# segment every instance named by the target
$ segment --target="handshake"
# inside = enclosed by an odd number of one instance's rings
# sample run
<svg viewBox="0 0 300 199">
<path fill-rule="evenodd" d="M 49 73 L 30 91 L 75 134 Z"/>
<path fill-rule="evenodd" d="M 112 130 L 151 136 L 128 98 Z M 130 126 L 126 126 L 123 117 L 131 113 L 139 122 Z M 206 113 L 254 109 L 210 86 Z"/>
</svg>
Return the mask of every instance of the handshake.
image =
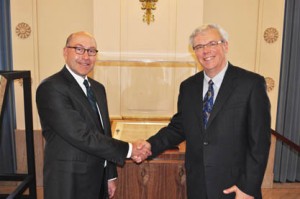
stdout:
<svg viewBox="0 0 300 199">
<path fill-rule="evenodd" d="M 132 143 L 132 150 L 131 159 L 137 163 L 141 163 L 143 161 L 148 158 L 148 156 L 152 155 L 151 151 L 151 147 L 150 143 L 144 140 L 139 140 Z"/>
</svg>

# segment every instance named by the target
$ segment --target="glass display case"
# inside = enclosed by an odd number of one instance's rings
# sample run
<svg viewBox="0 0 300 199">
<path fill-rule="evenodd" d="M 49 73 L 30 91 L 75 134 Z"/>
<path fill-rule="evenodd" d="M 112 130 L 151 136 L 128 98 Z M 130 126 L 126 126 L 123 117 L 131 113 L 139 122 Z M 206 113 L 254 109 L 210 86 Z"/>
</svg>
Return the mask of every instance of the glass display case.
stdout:
<svg viewBox="0 0 300 199">
<path fill-rule="evenodd" d="M 106 89 L 110 115 L 112 122 L 112 133 L 114 138 L 125 141 L 130 142 L 140 139 L 147 139 L 154 134 L 160 129 L 168 124 L 169 120 L 177 110 L 177 101 L 180 83 L 197 72 L 198 68 L 197 64 L 193 62 L 155 61 L 156 62 L 140 61 L 98 61 L 92 74 L 93 78 L 103 83 Z M 118 176 L 119 184 L 115 198 L 130 199 L 151 198 L 170 199 L 168 198 L 181 199 L 186 198 L 185 172 L 184 165 L 185 141 L 178 146 L 175 146 L 156 157 L 139 164 L 134 163 L 132 160 L 128 159 L 123 167 L 118 167 Z M 138 190 L 133 193 L 132 190 Z"/>
<path fill-rule="evenodd" d="M 170 118 L 176 111 L 179 86 L 183 80 L 197 72 L 197 65 L 195 62 L 147 61 L 98 61 L 94 69 L 93 78 L 99 81 L 105 85 L 106 89 L 110 114 L 111 118 Z"/>
</svg>

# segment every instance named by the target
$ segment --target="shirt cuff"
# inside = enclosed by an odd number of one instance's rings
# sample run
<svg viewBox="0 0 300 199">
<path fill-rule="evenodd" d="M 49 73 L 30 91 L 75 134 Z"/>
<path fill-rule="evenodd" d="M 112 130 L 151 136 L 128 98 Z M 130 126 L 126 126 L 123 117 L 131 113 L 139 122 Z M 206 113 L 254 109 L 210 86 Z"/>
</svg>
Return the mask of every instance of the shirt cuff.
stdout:
<svg viewBox="0 0 300 199">
<path fill-rule="evenodd" d="M 118 179 L 116 178 L 111 178 L 113 179 L 109 179 L 106 181 L 112 181 Z"/>
<path fill-rule="evenodd" d="M 129 146 L 128 152 L 126 158 L 131 158 L 132 152 L 132 145 L 133 144 L 129 143 L 128 142 Z"/>
</svg>

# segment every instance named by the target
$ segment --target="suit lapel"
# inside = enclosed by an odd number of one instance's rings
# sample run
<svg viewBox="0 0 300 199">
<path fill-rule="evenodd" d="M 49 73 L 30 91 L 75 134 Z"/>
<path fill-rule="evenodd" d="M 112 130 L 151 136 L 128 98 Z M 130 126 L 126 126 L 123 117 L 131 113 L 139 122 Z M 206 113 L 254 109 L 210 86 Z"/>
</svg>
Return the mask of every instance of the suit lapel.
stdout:
<svg viewBox="0 0 300 199">
<path fill-rule="evenodd" d="M 82 90 L 81 87 L 80 87 L 75 79 L 71 74 L 66 68 L 65 66 L 62 71 L 64 76 L 65 76 L 65 78 L 68 82 L 68 84 L 73 93 L 80 99 L 78 100 L 84 103 L 87 102 L 88 104 L 88 101 L 85 94 Z"/>
<path fill-rule="evenodd" d="M 78 102 L 82 103 L 82 106 L 85 107 L 85 108 L 89 114 L 89 115 L 92 119 L 91 122 L 92 120 L 100 131 L 101 129 L 100 123 L 98 120 L 87 98 L 85 94 L 74 78 L 66 68 L 65 66 L 62 70 L 63 75 L 64 75 L 66 80 L 68 81 L 69 87 L 72 92 L 76 97 Z"/>
<path fill-rule="evenodd" d="M 207 125 L 207 127 L 208 129 L 211 123 L 217 115 L 218 113 L 226 102 L 226 101 L 228 98 L 232 93 L 236 86 L 237 85 L 235 79 L 236 79 L 235 70 L 234 68 L 230 63 L 226 72 L 222 83 L 218 94 L 215 102 L 209 119 Z"/>
<path fill-rule="evenodd" d="M 192 91 L 191 89 L 192 94 L 191 95 L 193 100 L 191 104 L 195 104 L 195 106 L 193 108 L 195 114 L 197 118 L 197 121 L 199 121 L 200 127 L 202 129 L 204 129 L 203 122 L 203 112 L 202 114 L 203 106 L 203 83 L 204 75 L 203 71 L 199 73 L 198 73 L 193 84 Z"/>
</svg>

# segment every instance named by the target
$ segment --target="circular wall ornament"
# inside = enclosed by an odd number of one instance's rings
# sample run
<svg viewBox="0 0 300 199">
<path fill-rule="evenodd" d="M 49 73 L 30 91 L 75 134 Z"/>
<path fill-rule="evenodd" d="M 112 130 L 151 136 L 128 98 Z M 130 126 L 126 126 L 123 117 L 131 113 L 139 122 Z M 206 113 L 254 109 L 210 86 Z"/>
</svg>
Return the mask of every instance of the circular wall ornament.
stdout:
<svg viewBox="0 0 300 199">
<path fill-rule="evenodd" d="M 267 28 L 264 32 L 264 40 L 268 43 L 274 43 L 276 40 L 277 42 L 277 40 L 279 36 L 279 34 L 276 28 L 270 27 L 271 28 Z"/>
<path fill-rule="evenodd" d="M 265 77 L 266 84 L 267 88 L 267 92 L 269 92 L 273 90 L 275 85 L 275 81 L 270 77 Z"/>
<path fill-rule="evenodd" d="M 24 39 L 28 38 L 30 36 L 31 32 L 31 28 L 27 23 L 21 22 L 23 23 L 19 23 L 16 27 L 16 34 L 17 34 L 19 38 Z"/>
</svg>

